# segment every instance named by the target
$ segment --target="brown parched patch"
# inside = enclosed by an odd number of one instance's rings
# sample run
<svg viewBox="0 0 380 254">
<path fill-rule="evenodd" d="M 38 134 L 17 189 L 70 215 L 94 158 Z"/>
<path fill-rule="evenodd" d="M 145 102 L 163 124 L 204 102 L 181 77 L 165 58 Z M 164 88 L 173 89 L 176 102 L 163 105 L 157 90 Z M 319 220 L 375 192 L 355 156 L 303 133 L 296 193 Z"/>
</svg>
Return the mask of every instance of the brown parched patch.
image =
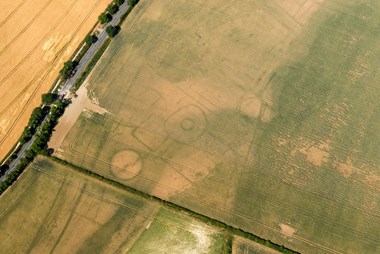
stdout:
<svg viewBox="0 0 380 254">
<path fill-rule="evenodd" d="M 380 192 L 380 175 L 379 175 L 375 173 L 371 173 L 365 177 L 365 181 L 368 185 L 373 186 L 376 191 Z"/>
<path fill-rule="evenodd" d="M 313 145 L 312 145 L 302 148 L 299 150 L 302 154 L 306 155 L 308 161 L 314 165 L 319 167 L 323 164 L 327 162 L 330 155 L 329 153 L 329 149 L 330 145 L 329 142 L 324 142 L 317 146 Z"/>
<path fill-rule="evenodd" d="M 288 237 L 292 237 L 295 233 L 296 231 L 297 230 L 292 227 L 288 225 L 284 224 L 279 224 L 279 225 L 281 229 L 281 233 Z"/>
<path fill-rule="evenodd" d="M 353 164 L 351 160 L 351 158 L 348 158 L 345 163 L 337 163 L 336 168 L 346 179 L 350 177 L 353 173 L 358 172 L 358 170 L 357 168 L 353 166 Z"/>
</svg>

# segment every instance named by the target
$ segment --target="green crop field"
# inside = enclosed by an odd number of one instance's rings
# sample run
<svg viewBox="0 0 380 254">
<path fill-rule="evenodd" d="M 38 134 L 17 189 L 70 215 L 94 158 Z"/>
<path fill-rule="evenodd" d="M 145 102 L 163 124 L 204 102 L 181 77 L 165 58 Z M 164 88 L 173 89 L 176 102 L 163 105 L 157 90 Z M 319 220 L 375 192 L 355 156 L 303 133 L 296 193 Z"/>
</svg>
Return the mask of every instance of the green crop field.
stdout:
<svg viewBox="0 0 380 254">
<path fill-rule="evenodd" d="M 141 0 L 123 25 L 121 32 L 112 42 L 87 84 L 88 94 L 106 113 L 100 114 L 87 111 L 80 116 L 66 136 L 55 155 L 70 162 L 112 179 L 201 213 L 298 251 L 308 253 L 375 253 L 380 251 L 380 131 L 380 87 L 378 83 L 380 62 L 380 3 L 372 0 L 252 0 L 230 1 L 222 0 L 200 1 Z"/>
</svg>

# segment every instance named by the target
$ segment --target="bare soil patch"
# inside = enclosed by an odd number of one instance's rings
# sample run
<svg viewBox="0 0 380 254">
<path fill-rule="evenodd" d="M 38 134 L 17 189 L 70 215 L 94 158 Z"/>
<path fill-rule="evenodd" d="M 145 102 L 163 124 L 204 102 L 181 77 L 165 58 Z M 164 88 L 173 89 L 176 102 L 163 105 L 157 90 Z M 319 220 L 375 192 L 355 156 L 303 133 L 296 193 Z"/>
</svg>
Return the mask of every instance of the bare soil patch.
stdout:
<svg viewBox="0 0 380 254">
<path fill-rule="evenodd" d="M 350 158 L 349 157 L 345 163 L 338 163 L 336 167 L 339 172 L 346 178 L 350 177 L 352 174 L 358 172 L 358 170 L 355 166 L 354 167 Z"/>
<path fill-rule="evenodd" d="M 288 237 L 292 237 L 295 233 L 296 231 L 297 230 L 292 227 L 288 225 L 284 224 L 280 224 L 281 233 Z"/>
<path fill-rule="evenodd" d="M 328 152 L 329 147 L 328 143 L 322 143 L 318 146 L 312 145 L 307 147 L 301 148 L 300 151 L 302 153 L 305 155 L 306 155 L 308 161 L 314 165 L 319 167 L 323 165 L 322 164 L 327 162 L 329 157 L 329 150 Z"/>
<path fill-rule="evenodd" d="M 102 108 L 96 104 L 94 100 L 89 99 L 86 87 L 87 86 L 83 84 L 77 92 L 77 98 L 72 98 L 72 102 L 67 108 L 64 115 L 60 120 L 48 145 L 55 150 L 59 150 L 59 148 L 64 139 L 83 111 L 86 110 L 100 114 L 103 114 L 107 112 L 107 110 Z"/>
</svg>

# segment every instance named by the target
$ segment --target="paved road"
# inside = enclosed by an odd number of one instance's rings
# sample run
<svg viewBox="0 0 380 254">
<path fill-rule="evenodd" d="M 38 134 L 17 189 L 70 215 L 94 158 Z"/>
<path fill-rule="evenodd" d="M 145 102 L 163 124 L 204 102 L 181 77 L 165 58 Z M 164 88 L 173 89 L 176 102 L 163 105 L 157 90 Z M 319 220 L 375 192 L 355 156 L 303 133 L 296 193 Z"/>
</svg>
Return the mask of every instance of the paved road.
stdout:
<svg viewBox="0 0 380 254">
<path fill-rule="evenodd" d="M 84 56 L 81 60 L 77 67 L 77 72 L 72 78 L 68 79 L 64 85 L 61 89 L 58 94 L 61 95 L 65 95 L 69 90 L 83 71 L 93 56 L 97 51 L 98 49 L 103 43 L 107 38 L 107 34 L 105 30 L 106 29 L 103 29 L 98 36 L 98 40 L 92 45 Z M 110 25 L 114 26 L 119 22 L 120 18 L 125 12 L 128 8 L 129 7 L 127 3 L 127 2 L 120 6 L 120 7 L 119 11 L 114 15 L 112 20 L 109 22 L 107 26 L 111 26 Z"/>
<path fill-rule="evenodd" d="M 87 65 L 99 48 L 107 38 L 107 34 L 104 28 L 98 36 L 97 42 L 92 45 L 84 56 L 81 60 L 77 67 L 77 71 L 75 75 L 66 81 L 66 82 L 58 94 L 61 95 L 65 95 L 70 89 Z M 35 140 L 35 134 L 31 139 L 31 140 L 26 143 L 19 152 L 17 158 L 9 165 L 9 169 L 7 171 L 0 179 L 3 181 L 5 180 L 7 175 L 11 173 L 16 167 L 19 163 L 21 159 L 25 157 L 25 153 L 31 146 Z M 127 2 L 122 5 L 117 13 L 113 17 L 112 21 L 109 22 L 107 26 L 115 26 L 119 21 L 121 17 L 129 7 Z M 45 117 L 40 126 L 45 122 L 47 118 Z"/>
<path fill-rule="evenodd" d="M 11 173 L 16 167 L 20 161 L 21 159 L 25 157 L 25 153 L 31 146 L 35 140 L 35 136 L 33 136 L 22 148 L 19 152 L 19 156 L 9 165 L 9 168 L 5 173 L 0 179 L 3 181 L 6 179 L 7 175 Z"/>
</svg>

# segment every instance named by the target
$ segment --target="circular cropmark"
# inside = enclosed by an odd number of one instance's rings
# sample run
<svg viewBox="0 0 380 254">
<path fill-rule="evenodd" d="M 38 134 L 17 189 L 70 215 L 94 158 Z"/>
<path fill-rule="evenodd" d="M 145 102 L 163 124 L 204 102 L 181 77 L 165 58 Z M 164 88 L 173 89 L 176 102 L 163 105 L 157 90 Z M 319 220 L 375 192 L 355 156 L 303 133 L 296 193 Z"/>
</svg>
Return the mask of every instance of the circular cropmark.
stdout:
<svg viewBox="0 0 380 254">
<path fill-rule="evenodd" d="M 181 125 L 182 129 L 186 131 L 190 131 L 194 128 L 195 124 L 194 120 L 190 118 L 186 118 L 182 120 Z"/>
<path fill-rule="evenodd" d="M 175 138 L 187 143 L 192 142 L 202 135 L 206 127 L 207 121 L 206 117 L 203 111 L 197 106 L 193 105 L 189 105 L 179 109 L 170 116 L 165 122 L 165 128 L 167 133 L 171 138 Z"/>
<path fill-rule="evenodd" d="M 142 167 L 142 161 L 139 155 L 135 152 L 131 150 L 123 150 L 114 155 L 111 161 L 112 167 L 111 166 L 112 174 L 121 179 L 126 180 L 130 179 L 136 176 L 140 171 Z"/>
</svg>

